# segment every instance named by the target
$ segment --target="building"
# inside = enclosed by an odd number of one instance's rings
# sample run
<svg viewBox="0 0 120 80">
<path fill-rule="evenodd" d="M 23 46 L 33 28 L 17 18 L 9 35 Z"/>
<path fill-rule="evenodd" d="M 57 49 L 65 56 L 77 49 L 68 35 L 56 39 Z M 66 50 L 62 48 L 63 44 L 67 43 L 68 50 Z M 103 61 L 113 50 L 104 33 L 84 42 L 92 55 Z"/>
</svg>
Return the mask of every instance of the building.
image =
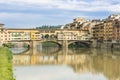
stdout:
<svg viewBox="0 0 120 80">
<path fill-rule="evenodd" d="M 94 39 L 98 39 L 98 40 L 104 37 L 104 27 L 103 23 L 98 23 L 100 24 L 96 24 L 92 29 L 93 29 L 93 37 Z"/>
<path fill-rule="evenodd" d="M 82 30 L 80 31 L 79 40 L 90 40 L 91 38 L 91 37 L 88 30 Z"/>
<path fill-rule="evenodd" d="M 57 39 L 60 40 L 79 40 L 79 31 L 77 30 L 66 30 L 60 31 L 62 30 L 58 30 L 56 31 L 57 37 Z"/>
<path fill-rule="evenodd" d="M 84 23 L 88 22 L 90 21 L 86 19 L 81 17 L 78 17 L 72 20 L 74 21 L 71 23 L 66 24 L 64 27 L 64 29 L 69 29 L 76 30 L 80 30 L 82 27 Z"/>
<path fill-rule="evenodd" d="M 106 19 L 111 20 L 117 20 L 115 19 L 120 20 L 120 14 L 113 14 L 107 17 L 109 18 Z"/>
<path fill-rule="evenodd" d="M 106 43 L 106 41 L 109 42 L 119 42 L 120 40 L 120 17 L 119 19 L 117 15 L 117 19 L 114 15 L 114 18 L 113 16 L 109 16 L 108 18 L 103 20 L 92 27 L 92 31 L 93 37 L 92 38 L 99 40 L 100 39 L 104 40 Z"/>
<path fill-rule="evenodd" d="M 90 21 L 89 28 L 89 32 L 91 37 L 93 38 L 94 36 L 94 32 L 93 34 L 94 30 L 93 28 L 96 27 L 94 26 L 101 23 L 102 21 L 98 19 L 93 19 L 95 20 Z"/>
<path fill-rule="evenodd" d="M 3 26 L 5 25 L 0 23 L 0 45 L 2 45 L 2 44 L 7 42 L 9 38 L 9 35 L 7 29 L 6 30 Z"/>
<path fill-rule="evenodd" d="M 113 20 L 108 20 L 108 18 L 105 22 L 104 20 L 104 40 L 106 41 L 110 41 L 110 43 L 113 39 Z"/>
<path fill-rule="evenodd" d="M 109 18 L 105 19 L 104 20 L 104 40 L 106 41 L 119 42 L 120 40 L 120 14 L 114 14 L 107 17 Z"/>
<path fill-rule="evenodd" d="M 7 41 L 12 41 L 10 40 L 14 41 L 27 40 L 31 40 L 30 34 L 31 36 L 31 30 L 33 29 L 13 29 L 9 28 L 7 29 L 9 36 L 9 40 Z"/>
<path fill-rule="evenodd" d="M 73 18 L 73 22 L 80 23 L 81 24 L 88 21 L 87 19 L 80 17 L 78 17 L 74 19 Z"/>
<path fill-rule="evenodd" d="M 113 26 L 113 40 L 116 42 L 120 42 L 120 20 L 116 19 L 115 21 L 114 19 Z"/>
</svg>

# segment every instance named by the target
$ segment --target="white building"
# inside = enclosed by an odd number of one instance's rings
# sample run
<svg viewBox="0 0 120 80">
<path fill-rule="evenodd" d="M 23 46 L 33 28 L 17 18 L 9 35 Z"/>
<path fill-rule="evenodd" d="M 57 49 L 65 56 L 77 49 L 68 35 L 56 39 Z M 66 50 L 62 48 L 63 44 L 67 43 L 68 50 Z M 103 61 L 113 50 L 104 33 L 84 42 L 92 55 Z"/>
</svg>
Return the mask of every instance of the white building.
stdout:
<svg viewBox="0 0 120 80">
<path fill-rule="evenodd" d="M 65 30 L 63 31 L 57 31 L 57 34 L 58 40 L 78 40 L 79 38 L 78 39 L 79 31 L 72 31 L 68 30 L 70 31 Z"/>
<path fill-rule="evenodd" d="M 112 20 L 119 19 L 120 21 L 120 14 L 115 14 L 111 15 L 107 18 Z"/>
<path fill-rule="evenodd" d="M 4 24 L 0 24 L 0 45 L 2 45 L 2 44 L 7 42 L 9 38 L 7 29 L 3 28 Z"/>
<path fill-rule="evenodd" d="M 28 32 L 9 32 L 10 36 L 8 37 L 10 38 L 9 41 L 14 40 L 30 40 L 30 33 Z"/>
</svg>

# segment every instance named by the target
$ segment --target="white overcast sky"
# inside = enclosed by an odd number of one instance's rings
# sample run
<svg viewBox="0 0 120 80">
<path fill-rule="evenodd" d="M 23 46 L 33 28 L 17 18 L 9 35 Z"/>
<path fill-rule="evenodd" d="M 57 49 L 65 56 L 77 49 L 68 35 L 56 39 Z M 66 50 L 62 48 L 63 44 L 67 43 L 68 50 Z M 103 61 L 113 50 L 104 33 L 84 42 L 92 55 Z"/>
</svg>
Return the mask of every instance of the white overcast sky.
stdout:
<svg viewBox="0 0 120 80">
<path fill-rule="evenodd" d="M 102 19 L 107 17 L 112 14 L 120 14 L 120 0 L 0 0 L 0 23 L 4 23 L 6 27 L 12 28 L 19 27 L 24 28 L 22 27 L 31 28 L 43 25 L 63 25 L 67 23 L 72 22 L 73 18 L 80 17 L 84 17 L 88 19 Z"/>
</svg>

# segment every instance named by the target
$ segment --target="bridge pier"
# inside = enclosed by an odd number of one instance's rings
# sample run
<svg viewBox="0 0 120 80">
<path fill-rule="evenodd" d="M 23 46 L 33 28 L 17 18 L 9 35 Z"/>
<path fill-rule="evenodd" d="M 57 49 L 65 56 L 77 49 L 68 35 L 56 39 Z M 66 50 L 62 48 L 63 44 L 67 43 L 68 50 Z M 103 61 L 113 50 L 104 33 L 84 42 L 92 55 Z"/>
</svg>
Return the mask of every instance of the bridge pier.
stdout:
<svg viewBox="0 0 120 80">
<path fill-rule="evenodd" d="M 30 41 L 30 48 L 36 48 L 36 46 L 38 43 L 38 41 Z"/>
<path fill-rule="evenodd" d="M 66 50 L 67 48 L 68 50 L 68 41 L 67 40 L 63 40 L 63 44 L 62 48 Z"/>
</svg>

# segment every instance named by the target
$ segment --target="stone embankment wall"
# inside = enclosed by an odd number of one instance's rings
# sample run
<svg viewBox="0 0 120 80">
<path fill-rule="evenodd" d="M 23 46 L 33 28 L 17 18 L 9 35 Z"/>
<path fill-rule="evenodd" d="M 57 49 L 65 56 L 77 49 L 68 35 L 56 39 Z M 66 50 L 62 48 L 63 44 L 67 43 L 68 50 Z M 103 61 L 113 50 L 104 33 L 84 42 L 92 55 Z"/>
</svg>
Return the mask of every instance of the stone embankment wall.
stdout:
<svg viewBox="0 0 120 80">
<path fill-rule="evenodd" d="M 116 43 L 108 42 L 99 42 L 96 40 L 94 40 L 91 45 L 92 48 L 107 48 L 120 49 L 120 43 Z"/>
<path fill-rule="evenodd" d="M 118 49 L 120 49 L 120 43 L 114 43 L 113 46 L 113 48 Z"/>
</svg>

